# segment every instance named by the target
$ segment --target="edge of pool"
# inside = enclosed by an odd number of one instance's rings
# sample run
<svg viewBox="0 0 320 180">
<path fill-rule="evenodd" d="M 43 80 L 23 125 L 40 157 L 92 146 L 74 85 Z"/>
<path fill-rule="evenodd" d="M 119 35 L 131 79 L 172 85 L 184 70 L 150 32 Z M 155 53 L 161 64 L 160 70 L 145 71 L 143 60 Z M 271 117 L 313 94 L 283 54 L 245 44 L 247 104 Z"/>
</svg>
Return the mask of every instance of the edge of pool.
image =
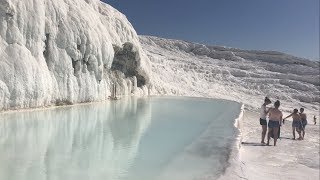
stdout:
<svg viewBox="0 0 320 180">
<path fill-rule="evenodd" d="M 239 103 L 241 104 L 240 112 L 238 116 L 234 121 L 234 127 L 236 132 L 234 141 L 230 148 L 231 148 L 231 151 L 229 155 L 228 164 L 225 168 L 224 172 L 218 178 L 218 180 L 242 179 L 247 179 L 245 175 L 245 166 L 242 161 L 241 163 L 240 156 L 240 151 L 242 139 L 242 127 L 244 115 L 245 108 L 243 103 Z"/>
<path fill-rule="evenodd" d="M 244 104 L 238 101 L 231 100 L 219 98 L 206 97 L 188 96 L 180 96 L 156 95 L 158 96 L 153 96 L 141 97 L 133 96 L 135 98 L 151 98 L 155 97 L 184 98 L 198 99 L 209 100 L 219 100 L 232 102 L 240 104 L 240 109 L 238 117 L 233 120 L 233 124 L 235 133 L 232 143 L 229 148 L 230 148 L 230 152 L 228 157 L 227 164 L 221 174 L 217 179 L 221 180 L 240 179 L 247 179 L 244 172 L 245 166 L 240 159 L 240 150 L 242 139 L 242 135 L 241 131 L 243 122 L 245 108 Z M 91 102 L 83 103 L 79 103 L 71 105 L 55 106 L 43 107 L 24 109 L 17 109 L 13 110 L 1 111 L 0 114 L 8 114 L 13 113 L 38 111 L 45 110 L 62 108 L 92 104 L 96 104 L 110 102 L 110 100 L 106 100 L 104 101 Z M 132 95 L 127 97 L 132 99 Z"/>
<path fill-rule="evenodd" d="M 175 96 L 165 95 L 162 95 L 158 96 L 150 96 L 148 97 L 169 98 L 188 98 L 192 99 L 213 100 L 218 100 L 231 102 L 236 103 L 240 106 L 239 113 L 237 117 L 238 118 L 233 119 L 233 125 L 234 131 L 235 131 L 233 140 L 229 147 L 228 147 L 230 151 L 228 155 L 227 165 L 224 165 L 223 169 L 220 175 L 214 179 L 222 180 L 226 180 L 249 179 L 246 176 L 245 169 L 246 169 L 245 165 L 240 159 L 240 150 L 242 142 L 243 137 L 242 136 L 242 131 L 243 121 L 245 110 L 245 106 L 243 102 L 238 101 L 220 98 L 209 97 L 187 96 Z M 208 177 L 204 179 L 210 180 L 213 178 L 209 177 Z"/>
</svg>

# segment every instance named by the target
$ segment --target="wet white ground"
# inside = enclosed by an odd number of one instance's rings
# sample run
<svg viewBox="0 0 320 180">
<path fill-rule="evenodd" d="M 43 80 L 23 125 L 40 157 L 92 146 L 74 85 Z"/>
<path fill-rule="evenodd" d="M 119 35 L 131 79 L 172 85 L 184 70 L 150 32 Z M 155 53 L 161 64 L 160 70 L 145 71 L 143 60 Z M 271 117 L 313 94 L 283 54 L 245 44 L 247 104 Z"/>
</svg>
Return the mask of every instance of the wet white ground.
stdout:
<svg viewBox="0 0 320 180">
<path fill-rule="evenodd" d="M 240 150 L 240 164 L 241 162 L 244 176 L 239 179 L 262 180 L 266 179 L 293 180 L 319 180 L 319 125 L 313 125 L 310 119 L 306 129 L 305 140 L 301 141 L 297 140 L 292 140 L 292 136 L 291 121 L 287 121 L 281 128 L 281 139 L 277 141 L 277 146 L 261 146 L 259 142 L 261 141 L 261 127 L 259 123 L 258 114 L 251 111 L 245 111 L 242 126 L 242 144 Z M 273 144 L 273 139 L 271 139 L 270 144 Z"/>
</svg>

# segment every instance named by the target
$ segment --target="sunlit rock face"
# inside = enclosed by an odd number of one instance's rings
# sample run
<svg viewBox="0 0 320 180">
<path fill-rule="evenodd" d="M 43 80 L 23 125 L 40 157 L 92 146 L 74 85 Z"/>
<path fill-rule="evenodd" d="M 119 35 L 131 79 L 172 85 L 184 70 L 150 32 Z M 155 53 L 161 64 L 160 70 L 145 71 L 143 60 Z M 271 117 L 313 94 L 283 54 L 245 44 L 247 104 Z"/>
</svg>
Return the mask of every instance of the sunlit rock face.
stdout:
<svg viewBox="0 0 320 180">
<path fill-rule="evenodd" d="M 35 1 L 29 0 L 0 0 L 0 110 L 23 108 L 38 107 L 59 104 L 71 104 L 83 102 L 105 100 L 110 94 L 112 85 L 117 81 L 120 88 L 117 93 L 123 95 L 130 95 L 134 93 L 141 95 L 147 93 L 146 86 L 149 82 L 149 60 L 141 48 L 137 34 L 125 16 L 110 6 L 98 0 L 39 0 Z M 134 51 L 134 59 L 125 59 L 129 62 L 135 62 L 135 66 L 130 70 L 135 73 L 119 72 L 125 75 L 117 76 L 124 79 L 114 79 L 110 78 L 114 73 L 111 68 L 115 55 L 114 46 L 126 49 L 126 44 L 130 44 Z M 137 79 L 137 87 L 133 87 L 133 79 Z M 137 89 L 134 92 L 128 89 Z"/>
<path fill-rule="evenodd" d="M 178 40 L 160 38 L 149 36 L 141 36 L 140 41 L 144 50 L 147 54 L 150 60 L 152 67 L 152 85 L 151 94 L 160 94 L 188 96 L 213 97 L 238 101 L 245 103 L 247 108 L 255 108 L 260 107 L 265 96 L 269 96 L 273 101 L 277 99 L 281 100 L 281 108 L 291 112 L 293 107 L 304 107 L 309 113 L 316 114 L 319 112 L 320 96 L 320 88 L 319 61 L 312 61 L 287 54 L 273 51 L 244 50 L 218 46 L 212 46 Z"/>
</svg>

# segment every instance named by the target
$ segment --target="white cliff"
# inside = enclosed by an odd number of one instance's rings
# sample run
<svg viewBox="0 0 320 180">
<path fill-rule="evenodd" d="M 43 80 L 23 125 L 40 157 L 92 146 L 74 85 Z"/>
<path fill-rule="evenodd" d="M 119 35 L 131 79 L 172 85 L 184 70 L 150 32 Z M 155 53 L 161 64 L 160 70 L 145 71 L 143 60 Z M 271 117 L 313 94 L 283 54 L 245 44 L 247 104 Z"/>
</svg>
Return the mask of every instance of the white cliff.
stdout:
<svg viewBox="0 0 320 180">
<path fill-rule="evenodd" d="M 125 16 L 110 6 L 97 0 L 0 0 L 0 110 L 38 107 L 63 104 L 71 104 L 83 102 L 106 100 L 112 91 L 112 84 L 116 84 L 118 93 L 124 95 L 138 94 L 140 95 L 147 94 L 147 86 L 149 82 L 150 67 L 148 58 L 143 52 L 136 32 Z M 130 67 L 126 64 L 135 64 Z"/>
</svg>

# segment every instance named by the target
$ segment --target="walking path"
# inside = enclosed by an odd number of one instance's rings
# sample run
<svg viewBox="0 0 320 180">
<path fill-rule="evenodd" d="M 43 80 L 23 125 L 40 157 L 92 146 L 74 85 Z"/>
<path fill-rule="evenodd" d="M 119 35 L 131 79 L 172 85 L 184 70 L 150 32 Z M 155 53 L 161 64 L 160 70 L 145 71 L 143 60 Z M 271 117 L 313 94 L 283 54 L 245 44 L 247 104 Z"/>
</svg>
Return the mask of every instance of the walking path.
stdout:
<svg viewBox="0 0 320 180">
<path fill-rule="evenodd" d="M 292 130 L 291 125 L 292 121 L 287 120 L 281 128 L 281 133 L 280 138 L 277 142 L 277 146 L 263 146 L 260 144 L 261 138 L 261 127 L 259 123 L 259 117 L 258 113 L 247 111 L 244 114 L 242 125 L 242 142 L 240 150 L 240 160 L 244 168 L 245 177 L 241 177 L 241 179 L 258 180 L 271 180 L 269 179 L 278 180 L 319 180 L 319 138 L 319 125 L 315 125 L 309 120 L 306 130 L 305 140 L 292 140 Z M 273 145 L 273 139 L 271 139 L 269 143 Z"/>
</svg>

